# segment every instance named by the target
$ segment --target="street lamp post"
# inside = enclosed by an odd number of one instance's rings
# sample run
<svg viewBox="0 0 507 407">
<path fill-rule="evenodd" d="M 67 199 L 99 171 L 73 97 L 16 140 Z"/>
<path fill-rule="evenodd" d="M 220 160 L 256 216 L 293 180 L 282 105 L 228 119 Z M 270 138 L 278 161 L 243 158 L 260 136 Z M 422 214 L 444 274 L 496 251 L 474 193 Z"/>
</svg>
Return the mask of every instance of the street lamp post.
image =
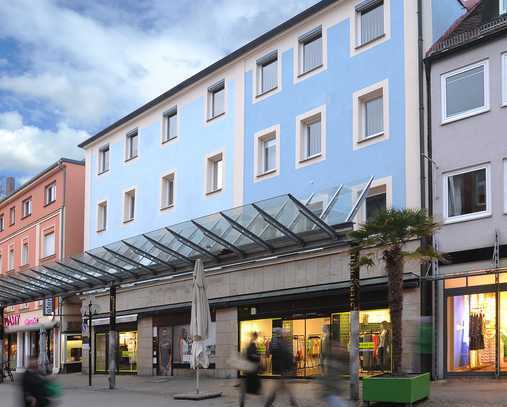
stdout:
<svg viewBox="0 0 507 407">
<path fill-rule="evenodd" d="M 88 330 L 88 366 L 89 386 L 92 387 L 92 322 L 93 316 L 97 315 L 97 306 L 93 303 L 91 298 L 90 298 L 87 311 L 82 312 L 83 319 L 87 318 Z"/>
</svg>

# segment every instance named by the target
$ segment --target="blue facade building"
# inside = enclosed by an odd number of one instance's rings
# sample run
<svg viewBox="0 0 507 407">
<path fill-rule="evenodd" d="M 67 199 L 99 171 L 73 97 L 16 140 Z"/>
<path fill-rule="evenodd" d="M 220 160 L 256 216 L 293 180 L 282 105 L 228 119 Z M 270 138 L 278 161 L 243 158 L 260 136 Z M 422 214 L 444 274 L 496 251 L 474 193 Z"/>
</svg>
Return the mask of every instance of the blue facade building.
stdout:
<svg viewBox="0 0 507 407">
<path fill-rule="evenodd" d="M 86 153 L 86 216 L 85 249 L 91 249 L 205 215 L 288 193 L 301 199 L 343 184 L 342 205 L 351 204 L 371 177 L 375 178 L 355 222 L 364 222 L 381 207 L 425 207 L 427 192 L 421 162 L 425 149 L 425 123 L 423 54 L 466 9 L 459 0 L 426 1 L 406 0 L 323 0 L 151 101 L 81 144 Z M 251 329 L 263 332 L 261 337 L 269 341 L 271 329 L 280 322 L 313 339 L 316 352 L 326 325 L 347 319 L 346 295 L 338 294 L 348 283 L 348 255 L 344 250 L 301 254 L 286 259 L 271 259 L 236 271 L 217 271 L 210 279 L 210 296 L 216 304 L 216 372 L 222 376 L 235 375 L 225 362 L 231 351 L 242 349 Z M 139 352 L 136 362 L 140 373 L 153 373 L 153 335 L 160 338 L 161 332 L 180 332 L 181 315 L 172 312 L 188 313 L 189 282 L 165 281 L 127 289 L 119 292 L 119 313 L 136 315 Z M 385 293 L 375 290 L 365 307 L 364 322 L 378 325 L 389 318 Z M 417 319 L 422 314 L 420 289 L 410 286 L 405 296 L 407 318 Z M 312 290 L 312 304 L 302 304 L 287 297 Z M 411 344 L 407 344 L 406 369 L 416 371 L 422 367 L 409 356 Z M 316 374 L 315 365 L 305 356 L 302 376 Z M 259 298 L 280 304 L 257 309 Z M 407 330 L 406 338 L 414 343 L 417 332 Z M 167 374 L 169 368 L 158 365 L 158 374 Z M 376 370 L 378 363 L 371 363 L 363 371 Z M 382 279 L 382 269 L 370 273 Z M 183 359 L 170 368 L 183 367 Z"/>
</svg>

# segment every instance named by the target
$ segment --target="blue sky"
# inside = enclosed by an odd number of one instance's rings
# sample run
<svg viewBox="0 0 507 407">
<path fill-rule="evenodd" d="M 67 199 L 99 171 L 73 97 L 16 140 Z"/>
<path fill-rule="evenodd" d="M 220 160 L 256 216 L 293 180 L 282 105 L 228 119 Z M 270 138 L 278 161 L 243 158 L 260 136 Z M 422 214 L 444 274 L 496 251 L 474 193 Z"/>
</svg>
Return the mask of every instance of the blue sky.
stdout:
<svg viewBox="0 0 507 407">
<path fill-rule="evenodd" d="M 317 2 L 317 0 L 113 0 L 106 1 L 79 0 L 17 0 L 2 3 L 0 17 L 0 175 L 14 175 L 20 183 L 63 156 L 82 159 L 82 153 L 77 144 L 97 131 L 262 33 Z"/>
</svg>

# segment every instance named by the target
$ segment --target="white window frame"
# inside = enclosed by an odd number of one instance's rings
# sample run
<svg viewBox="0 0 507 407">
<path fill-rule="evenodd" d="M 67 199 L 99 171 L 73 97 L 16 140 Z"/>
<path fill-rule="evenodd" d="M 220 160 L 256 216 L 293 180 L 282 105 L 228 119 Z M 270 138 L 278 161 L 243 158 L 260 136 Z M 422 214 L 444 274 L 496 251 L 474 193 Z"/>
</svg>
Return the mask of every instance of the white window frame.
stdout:
<svg viewBox="0 0 507 407">
<path fill-rule="evenodd" d="M 97 165 L 98 175 L 104 174 L 110 170 L 111 151 L 111 147 L 109 144 L 105 144 L 98 149 L 98 161 Z M 106 151 L 108 151 L 108 155 L 107 168 L 104 164 L 104 160 L 103 159 L 105 152 Z"/>
<path fill-rule="evenodd" d="M 53 182 L 45 186 L 44 192 L 45 198 L 45 204 L 46 206 L 56 201 L 56 181 Z"/>
<path fill-rule="evenodd" d="M 0 232 L 4 231 L 5 229 L 5 216 L 2 212 L 2 214 L 0 214 Z"/>
<path fill-rule="evenodd" d="M 126 163 L 134 160 L 139 157 L 140 153 L 139 148 L 140 150 L 140 135 L 139 130 L 140 129 L 136 128 L 127 132 L 125 136 L 125 160 L 124 160 Z M 132 152 L 130 148 L 130 141 L 133 137 L 135 134 L 136 136 L 137 142 L 136 140 L 137 146 L 136 144 L 137 154 L 134 156 L 132 156 Z"/>
<path fill-rule="evenodd" d="M 175 206 L 176 184 L 176 175 L 175 171 L 170 171 L 172 172 L 167 173 L 161 177 L 160 200 L 160 210 L 162 211 L 170 209 Z M 169 182 L 173 182 L 172 198 L 172 202 L 169 202 L 167 195 L 168 191 L 167 186 Z"/>
<path fill-rule="evenodd" d="M 351 55 L 354 56 L 366 51 L 383 43 L 391 38 L 390 15 L 391 15 L 390 8 L 391 0 L 383 0 L 384 6 L 384 35 L 377 38 L 364 44 L 361 44 L 360 37 L 361 29 L 361 15 L 354 6 L 350 20 L 351 21 L 350 28 L 350 47 Z M 364 0 L 356 2 L 356 6 L 364 2 Z"/>
<path fill-rule="evenodd" d="M 14 245 L 10 245 L 8 248 L 8 257 L 7 261 L 8 261 L 7 267 L 7 271 L 13 271 L 15 268 L 15 249 Z"/>
<path fill-rule="evenodd" d="M 506 4 L 503 0 L 499 0 L 499 14 L 501 15 L 507 13 L 507 2 Z"/>
<path fill-rule="evenodd" d="M 467 65 L 458 69 L 445 73 L 441 75 L 441 114 L 442 124 L 446 124 L 484 113 L 490 110 L 490 90 L 489 67 L 489 60 L 484 60 L 479 62 Z M 463 73 L 482 66 L 484 67 L 484 105 L 450 117 L 447 116 L 447 108 L 446 104 L 447 96 L 447 90 L 446 83 L 448 78 L 455 75 Z"/>
<path fill-rule="evenodd" d="M 50 257 L 56 255 L 56 233 L 54 229 L 47 229 L 42 232 L 42 256 L 40 257 L 45 258 Z M 46 253 L 46 239 L 48 235 L 53 235 L 54 242 L 52 249 L 50 253 Z"/>
<path fill-rule="evenodd" d="M 502 54 L 502 74 L 501 72 L 502 80 L 502 105 L 503 107 L 507 107 L 507 52 L 506 52 Z M 507 12 L 507 9 L 504 11 Z"/>
<path fill-rule="evenodd" d="M 490 216 L 492 215 L 491 206 L 492 202 L 491 189 L 491 165 L 488 163 L 447 172 L 442 175 L 443 187 L 443 215 L 444 223 L 447 224 L 479 219 Z M 448 178 L 457 175 L 464 174 L 482 169 L 486 169 L 486 209 L 487 210 L 470 214 L 460 215 L 449 217 L 448 214 Z"/>
<path fill-rule="evenodd" d="M 205 119 L 206 123 L 212 122 L 220 118 L 225 116 L 227 111 L 227 84 L 225 78 L 216 82 L 207 88 L 205 102 L 206 100 Z M 214 94 L 218 92 L 223 87 L 224 97 L 224 110 L 222 113 L 216 114 L 213 113 L 214 109 Z"/>
<path fill-rule="evenodd" d="M 16 207 L 14 206 L 10 208 L 9 209 L 9 224 L 10 226 L 15 225 L 16 221 Z"/>
<path fill-rule="evenodd" d="M 263 99 L 272 95 L 279 92 L 282 86 L 281 82 L 281 78 L 282 74 L 281 67 L 280 53 L 279 49 L 276 49 L 266 53 L 255 61 L 255 68 L 253 84 L 253 88 L 254 102 Z M 263 79 L 263 67 L 272 62 L 276 60 L 277 66 L 277 81 L 276 86 L 268 90 L 263 91 L 262 87 Z"/>
<path fill-rule="evenodd" d="M 180 116 L 177 104 L 164 112 L 162 116 L 162 127 L 161 144 L 163 145 L 175 142 L 179 138 L 180 130 Z M 176 117 L 176 134 L 173 138 L 168 138 L 168 127 L 169 119 L 174 116 Z"/>
<path fill-rule="evenodd" d="M 392 176 L 380 178 L 374 180 L 370 186 L 370 191 L 376 189 L 385 188 L 386 200 L 386 209 L 391 209 L 393 206 L 393 185 Z M 354 224 L 354 228 L 356 229 L 362 224 L 366 223 L 366 196 L 364 201 L 360 207 L 355 217 Z M 365 185 L 359 185 L 353 188 L 353 196 L 358 199 Z"/>
<path fill-rule="evenodd" d="M 353 150 L 357 150 L 385 140 L 389 139 L 390 135 L 390 124 L 389 119 L 390 115 L 389 102 L 389 83 L 387 79 L 371 85 L 353 93 Z M 383 132 L 378 134 L 367 137 L 364 137 L 365 115 L 365 107 L 364 103 L 378 93 L 381 93 L 383 98 Z"/>
<path fill-rule="evenodd" d="M 278 176 L 280 172 L 280 125 L 278 124 L 262 130 L 254 134 L 254 182 L 255 182 Z M 263 142 L 272 137 L 274 138 L 276 147 L 275 162 L 275 168 L 268 171 L 267 172 L 263 171 L 264 158 L 262 146 Z"/>
<path fill-rule="evenodd" d="M 322 105 L 296 117 L 296 155 L 295 159 L 296 165 L 296 169 L 317 163 L 325 160 L 326 156 L 326 105 Z M 310 157 L 302 157 L 304 130 L 307 124 L 305 123 L 320 115 L 321 125 L 321 152 Z"/>
<path fill-rule="evenodd" d="M 137 192 L 135 186 L 124 191 L 123 196 L 123 215 L 122 213 L 123 224 L 131 223 L 135 220 L 138 203 L 137 202 Z M 126 201 L 133 195 L 134 199 L 134 207 L 132 211 L 130 201 Z M 133 216 L 130 216 L 133 211 Z"/>
<path fill-rule="evenodd" d="M 223 151 L 206 156 L 205 165 L 205 194 L 210 195 L 218 193 L 224 190 L 225 186 L 226 171 L 225 160 L 225 156 Z M 222 160 L 222 172 L 221 187 L 214 189 L 212 183 L 213 183 L 214 163 L 220 159 Z"/>
<path fill-rule="evenodd" d="M 103 232 L 107 230 L 108 213 L 108 204 L 107 200 L 104 200 L 97 203 L 97 223 L 96 232 L 99 233 Z M 103 211 L 105 212 L 100 212 Z"/>
<path fill-rule="evenodd" d="M 298 35 L 295 37 L 293 49 L 294 49 L 293 64 L 293 80 L 294 84 L 314 76 L 326 70 L 328 62 L 328 56 L 327 45 L 328 41 L 327 32 L 327 25 L 321 25 L 319 26 L 307 26 L 305 30 L 300 31 Z M 320 28 L 322 40 L 322 63 L 318 66 L 303 72 L 303 61 L 304 55 L 303 50 L 304 38 Z"/>
<path fill-rule="evenodd" d="M 20 262 L 21 266 L 24 266 L 28 264 L 29 262 L 29 244 L 28 240 L 22 240 Z M 25 250 L 26 247 L 26 252 Z"/>
<path fill-rule="evenodd" d="M 28 198 L 27 198 L 22 201 L 22 218 L 25 218 L 32 215 L 32 198 L 30 197 Z"/>
</svg>

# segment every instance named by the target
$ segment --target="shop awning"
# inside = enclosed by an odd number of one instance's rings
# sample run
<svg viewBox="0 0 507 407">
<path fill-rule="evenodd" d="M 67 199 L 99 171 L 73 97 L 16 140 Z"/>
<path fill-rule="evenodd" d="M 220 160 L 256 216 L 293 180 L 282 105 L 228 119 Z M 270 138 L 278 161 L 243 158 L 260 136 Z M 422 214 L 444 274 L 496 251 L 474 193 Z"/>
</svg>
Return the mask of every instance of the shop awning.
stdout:
<svg viewBox="0 0 507 407">
<path fill-rule="evenodd" d="M 0 304 L 4 306 L 109 287 L 115 285 L 139 282 L 162 278 L 171 278 L 191 272 L 195 259 L 202 258 L 206 268 L 226 266 L 299 251 L 347 244 L 347 233 L 352 229 L 352 222 L 373 181 L 373 177 L 353 187 L 342 185 L 310 195 L 307 199 L 302 200 L 287 194 L 234 208 L 166 227 L 90 250 L 81 254 L 19 272 L 3 274 L 0 278 Z"/>
</svg>

